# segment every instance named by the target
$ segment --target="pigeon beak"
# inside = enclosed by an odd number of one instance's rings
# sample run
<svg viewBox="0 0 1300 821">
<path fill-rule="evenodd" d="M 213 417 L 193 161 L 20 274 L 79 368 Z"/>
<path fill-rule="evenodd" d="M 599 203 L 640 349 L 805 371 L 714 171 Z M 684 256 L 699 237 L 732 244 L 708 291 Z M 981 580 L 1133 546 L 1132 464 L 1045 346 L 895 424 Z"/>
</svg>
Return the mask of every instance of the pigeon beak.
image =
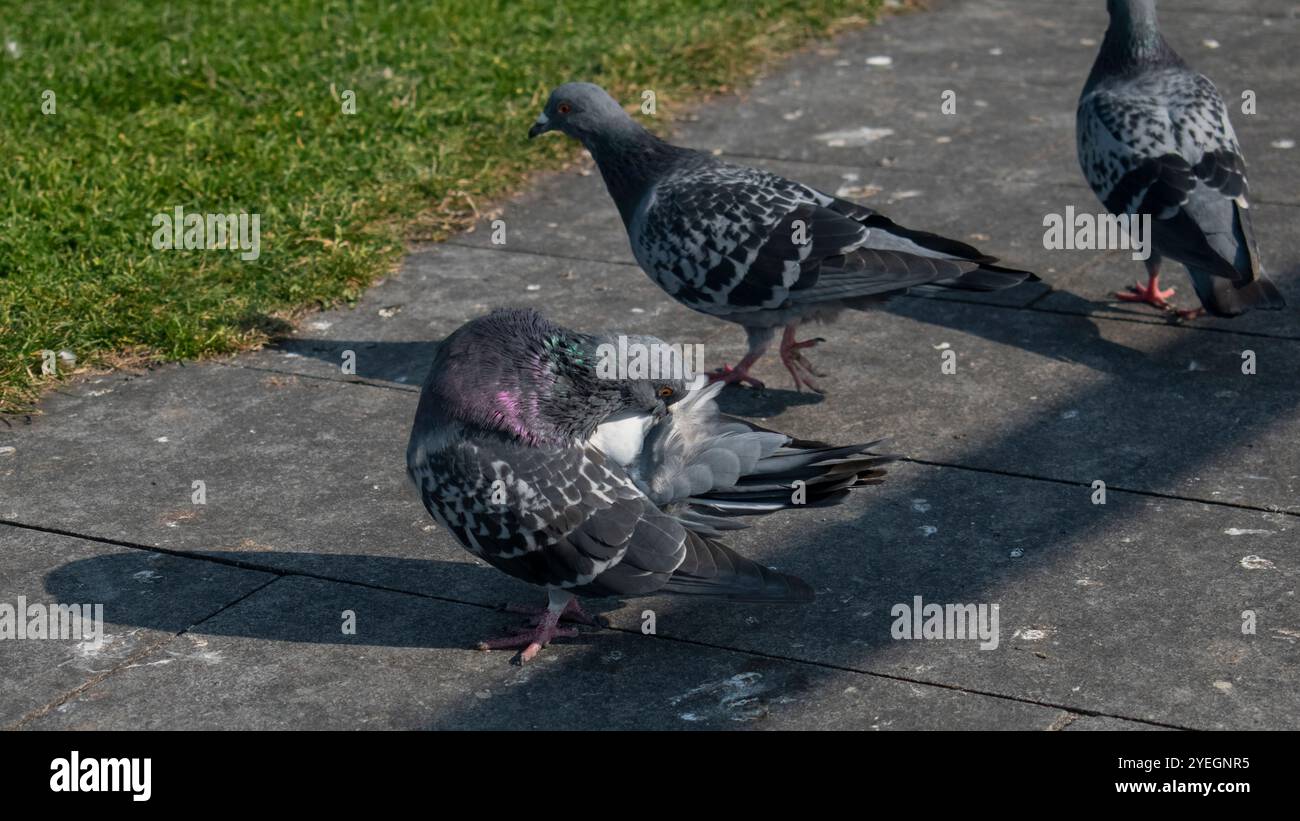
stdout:
<svg viewBox="0 0 1300 821">
<path fill-rule="evenodd" d="M 545 113 L 541 113 L 528 132 L 529 139 L 532 139 L 551 130 L 550 127 L 549 119 Z"/>
</svg>

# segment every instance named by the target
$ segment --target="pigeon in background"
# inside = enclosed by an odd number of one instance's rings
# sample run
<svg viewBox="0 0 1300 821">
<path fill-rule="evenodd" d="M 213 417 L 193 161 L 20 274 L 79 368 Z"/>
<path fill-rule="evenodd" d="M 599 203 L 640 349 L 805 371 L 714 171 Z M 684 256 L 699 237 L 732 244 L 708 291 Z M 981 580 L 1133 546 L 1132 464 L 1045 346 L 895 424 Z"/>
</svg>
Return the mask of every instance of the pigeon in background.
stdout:
<svg viewBox="0 0 1300 821">
<path fill-rule="evenodd" d="M 1208 311 L 1216 316 L 1233 317 L 1253 308 L 1278 309 L 1285 307 L 1283 296 L 1264 274 L 1250 218 L 1245 163 L 1223 100 L 1210 80 L 1190 69 L 1166 42 L 1158 27 L 1154 0 L 1108 0 L 1110 25 L 1080 98 L 1077 113 L 1077 146 L 1081 169 L 1093 190 L 1111 214 L 1151 215 L 1152 254 L 1145 263 L 1150 282 L 1116 294 L 1120 300 L 1148 303 L 1164 310 L 1174 310 L 1166 301 L 1175 291 L 1160 289 L 1158 280 L 1163 257 L 1175 260 L 1187 267 L 1203 308 L 1176 312 L 1187 319 Z"/>
<path fill-rule="evenodd" d="M 821 391 L 813 376 L 819 376 L 802 352 L 824 340 L 795 341 L 796 327 L 809 320 L 831 321 L 842 309 L 866 309 L 910 288 L 927 285 L 978 291 L 1000 290 L 1037 277 L 1030 273 L 996 265 L 998 261 L 961 242 L 899 226 L 876 211 L 764 171 L 727 164 L 707 154 L 669 144 L 642 128 L 601 87 L 588 83 L 567 83 L 556 88 L 529 133 L 530 138 L 555 129 L 581 141 L 595 160 L 624 223 L 635 258 L 648 275 L 673 298 L 689 308 L 743 325 L 748 337 L 748 353 L 734 369 L 725 367 L 712 378 L 763 386 L 748 373 L 783 327 L 780 354 L 796 385 Z"/>
<path fill-rule="evenodd" d="M 747 526 L 736 518 L 839 503 L 853 487 L 879 482 L 889 458 L 868 452 L 875 443 L 841 447 L 795 439 L 719 413 L 714 401 L 722 383 L 691 389 L 706 380 L 613 378 L 599 367 L 603 338 L 558 327 L 533 310 L 500 310 L 465 324 L 439 344 L 421 395 L 407 451 L 408 472 L 430 514 L 469 551 L 496 568 L 548 591 L 549 607 L 531 611 L 537 618 L 517 636 L 483 642 L 480 649 L 521 648 L 520 661 L 527 661 L 555 637 L 577 635 L 560 621 L 592 622 L 574 596 L 634 596 L 664 592 L 757 602 L 803 602 L 813 599 L 812 589 L 799 579 L 769 569 L 734 552 L 718 539 L 723 532 Z"/>
</svg>

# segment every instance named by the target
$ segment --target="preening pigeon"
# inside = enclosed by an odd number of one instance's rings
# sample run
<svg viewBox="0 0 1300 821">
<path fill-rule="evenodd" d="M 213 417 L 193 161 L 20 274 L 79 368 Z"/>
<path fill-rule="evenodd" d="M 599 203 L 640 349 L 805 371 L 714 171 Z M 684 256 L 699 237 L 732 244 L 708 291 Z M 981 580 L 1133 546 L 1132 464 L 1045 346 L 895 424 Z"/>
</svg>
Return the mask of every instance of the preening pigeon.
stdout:
<svg viewBox="0 0 1300 821">
<path fill-rule="evenodd" d="M 1158 280 L 1163 257 L 1185 264 L 1204 309 L 1177 312 L 1186 319 L 1207 311 L 1218 316 L 1236 316 L 1252 308 L 1280 309 L 1286 306 L 1282 296 L 1263 271 L 1249 213 L 1245 163 L 1224 103 L 1212 81 L 1190 69 L 1164 39 L 1158 27 L 1154 0 L 1108 0 L 1110 25 L 1080 98 L 1077 113 L 1077 146 L 1080 165 L 1092 189 L 1112 214 L 1151 215 L 1152 254 L 1145 263 L 1150 282 L 1115 295 L 1122 300 L 1148 303 L 1168 311 L 1173 289 L 1161 291 Z"/>
<path fill-rule="evenodd" d="M 627 230 L 633 254 L 646 273 L 673 298 L 692 309 L 743 325 L 748 335 L 748 354 L 735 366 L 713 374 L 716 380 L 762 385 L 747 372 L 768 348 L 778 328 L 785 327 L 779 352 L 796 385 L 821 390 L 812 377 L 819 376 L 801 351 L 823 340 L 795 341 L 796 326 L 808 320 L 829 320 L 845 308 L 866 309 L 892 295 L 923 284 L 977 291 L 997 290 L 1038 278 L 1030 273 L 996 265 L 998 261 L 961 242 L 899 226 L 876 211 L 764 171 L 727 164 L 707 154 L 666 143 L 639 126 L 602 88 L 589 83 L 567 83 L 555 89 L 529 133 L 530 138 L 556 129 L 581 141 L 595 160 Z"/>
<path fill-rule="evenodd" d="M 684 379 L 622 379 L 599 367 L 608 338 L 565 330 L 532 310 L 500 310 L 465 324 L 439 344 L 421 395 L 407 451 L 408 471 L 431 515 L 474 555 L 511 575 L 548 590 L 549 604 L 527 630 L 514 637 L 483 642 L 481 649 L 520 648 L 525 662 L 555 637 L 575 635 L 560 620 L 591 622 L 574 596 L 635 596 L 662 591 L 746 601 L 801 602 L 814 597 L 807 583 L 744 558 L 718 540 L 722 532 L 746 527 L 737 517 L 840 503 L 853 487 L 880 482 L 888 457 L 869 452 L 876 442 L 842 447 L 795 439 L 719 413 L 714 399 L 722 384 L 692 390 Z M 641 343 L 664 345 L 655 338 L 635 337 Z"/>
</svg>

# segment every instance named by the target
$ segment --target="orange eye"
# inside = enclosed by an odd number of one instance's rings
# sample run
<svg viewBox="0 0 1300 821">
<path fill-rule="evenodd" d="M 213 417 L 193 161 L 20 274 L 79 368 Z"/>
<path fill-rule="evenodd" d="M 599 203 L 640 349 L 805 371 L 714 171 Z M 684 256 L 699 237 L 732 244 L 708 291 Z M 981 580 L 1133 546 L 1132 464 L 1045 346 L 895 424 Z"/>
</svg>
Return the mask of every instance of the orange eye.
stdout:
<svg viewBox="0 0 1300 821">
<path fill-rule="evenodd" d="M 668 398 L 673 396 L 674 392 L 673 388 L 666 386 L 658 388 L 657 395 L 662 398 Z"/>
<path fill-rule="evenodd" d="M 568 115 L 571 111 L 571 105 L 566 102 L 562 102 L 557 107 L 557 112 L 562 115 Z"/>
</svg>

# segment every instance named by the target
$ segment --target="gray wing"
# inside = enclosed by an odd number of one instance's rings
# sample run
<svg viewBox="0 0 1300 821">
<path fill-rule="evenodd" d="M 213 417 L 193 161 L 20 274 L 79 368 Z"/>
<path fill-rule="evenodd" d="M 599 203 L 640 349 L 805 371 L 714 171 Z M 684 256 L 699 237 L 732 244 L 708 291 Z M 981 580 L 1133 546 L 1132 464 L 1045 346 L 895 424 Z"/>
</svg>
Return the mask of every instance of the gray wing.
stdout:
<svg viewBox="0 0 1300 821">
<path fill-rule="evenodd" d="M 715 162 L 704 167 L 686 166 L 661 180 L 628 225 L 635 254 L 639 262 L 669 294 L 693 309 L 723 317 L 813 303 L 895 293 L 917 285 L 941 282 L 957 287 L 989 290 L 1017 284 L 1033 275 L 992 265 L 997 261 L 962 243 L 899 226 L 876 212 L 769 173 Z"/>
<path fill-rule="evenodd" d="M 878 442 L 838 447 L 819 442 L 801 441 L 719 413 L 714 400 L 723 384 L 719 383 L 692 392 L 672 407 L 672 412 L 649 432 L 639 458 L 628 472 L 652 501 L 674 515 L 692 530 L 709 535 L 747 526 L 735 517 L 767 514 L 780 510 L 833 505 L 842 501 L 852 487 L 880 481 L 890 457 L 869 452 Z"/>
<path fill-rule="evenodd" d="M 686 531 L 645 497 L 619 467 L 594 448 L 574 447 L 548 451 L 498 439 L 463 439 L 430 453 L 416 447 L 407 466 L 428 511 L 469 550 L 497 568 L 533 584 L 555 586 L 596 595 L 645 593 L 660 588 L 686 557 Z"/>
<path fill-rule="evenodd" d="M 758 565 L 664 513 L 637 488 L 620 467 L 589 446 L 546 451 L 496 439 L 462 440 L 430 455 L 415 447 L 416 461 L 408 466 L 428 511 L 468 549 L 502 571 L 533 584 L 560 587 L 585 596 L 637 596 L 659 591 L 705 595 L 744 601 L 805 601 L 812 598 L 812 589 L 799 580 Z"/>
</svg>

